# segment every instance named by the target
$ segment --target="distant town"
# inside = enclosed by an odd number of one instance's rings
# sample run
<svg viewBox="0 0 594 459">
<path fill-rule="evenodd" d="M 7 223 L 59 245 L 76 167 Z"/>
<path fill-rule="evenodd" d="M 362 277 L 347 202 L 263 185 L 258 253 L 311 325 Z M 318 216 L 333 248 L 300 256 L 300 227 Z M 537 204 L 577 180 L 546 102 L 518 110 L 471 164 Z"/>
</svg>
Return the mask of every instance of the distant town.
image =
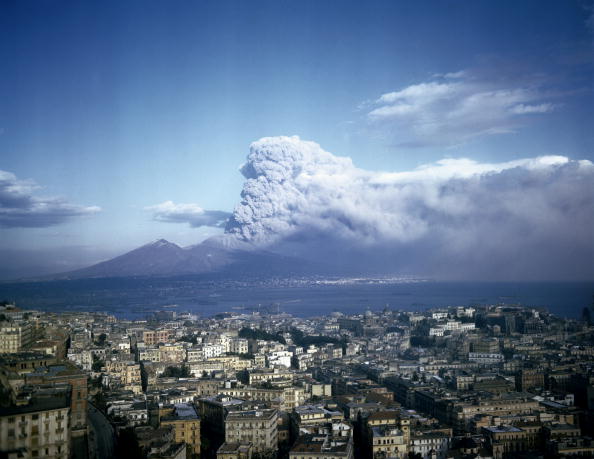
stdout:
<svg viewBox="0 0 594 459">
<path fill-rule="evenodd" d="M 205 318 L 173 308 L 154 312 L 143 320 L 122 319 L 106 313 L 37 311 L 6 301 L 0 305 L 0 458 L 150 459 L 363 458 L 546 458 L 594 455 L 594 311 L 584 307 L 581 319 L 562 319 L 544 310 L 513 305 L 455 306 L 416 312 L 388 309 L 352 315 L 335 312 L 323 317 L 300 318 L 276 311 L 232 311 Z"/>
</svg>

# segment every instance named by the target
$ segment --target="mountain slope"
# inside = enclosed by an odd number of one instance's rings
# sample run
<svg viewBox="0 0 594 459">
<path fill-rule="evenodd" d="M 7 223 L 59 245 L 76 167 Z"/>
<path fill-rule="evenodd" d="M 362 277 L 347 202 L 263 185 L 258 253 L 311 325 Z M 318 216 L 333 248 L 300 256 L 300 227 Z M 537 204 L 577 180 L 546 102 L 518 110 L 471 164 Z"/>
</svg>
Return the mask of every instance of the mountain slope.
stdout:
<svg viewBox="0 0 594 459">
<path fill-rule="evenodd" d="M 257 276 L 284 276 L 317 274 L 335 272 L 334 268 L 296 258 L 263 251 L 249 250 L 245 247 L 237 248 L 224 243 L 208 240 L 196 245 L 183 248 L 173 243 L 160 239 L 114 258 L 89 267 L 53 276 L 48 276 L 43 280 L 131 277 L 165 277 L 213 273 L 218 273 L 230 278 L 237 278 Z"/>
</svg>

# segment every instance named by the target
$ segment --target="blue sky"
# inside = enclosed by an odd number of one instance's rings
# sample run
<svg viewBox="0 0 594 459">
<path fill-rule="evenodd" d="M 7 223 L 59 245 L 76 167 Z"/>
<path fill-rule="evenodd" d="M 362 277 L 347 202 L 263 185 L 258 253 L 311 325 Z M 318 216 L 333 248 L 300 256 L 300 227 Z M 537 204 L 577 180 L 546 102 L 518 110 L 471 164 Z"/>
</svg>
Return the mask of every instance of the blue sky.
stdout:
<svg viewBox="0 0 594 459">
<path fill-rule="evenodd" d="M 245 179 L 237 170 L 245 160 L 251 142 L 265 136 L 294 135 L 314 141 L 335 155 L 350 157 L 363 170 L 404 171 L 445 158 L 463 157 L 490 163 L 546 155 L 563 155 L 573 159 L 594 159 L 594 34 L 592 1 L 421 1 L 351 2 L 345 1 L 77 2 L 47 1 L 3 1 L 0 8 L 0 169 L 5 172 L 0 211 L 24 210 L 16 218 L 0 220 L 0 251 L 30 249 L 49 252 L 70 247 L 65 265 L 88 262 L 163 237 L 185 246 L 222 230 L 159 217 L 154 207 L 165 202 L 192 204 L 208 210 L 233 212 Z M 42 218 L 18 207 L 33 203 L 43 207 Z"/>
</svg>

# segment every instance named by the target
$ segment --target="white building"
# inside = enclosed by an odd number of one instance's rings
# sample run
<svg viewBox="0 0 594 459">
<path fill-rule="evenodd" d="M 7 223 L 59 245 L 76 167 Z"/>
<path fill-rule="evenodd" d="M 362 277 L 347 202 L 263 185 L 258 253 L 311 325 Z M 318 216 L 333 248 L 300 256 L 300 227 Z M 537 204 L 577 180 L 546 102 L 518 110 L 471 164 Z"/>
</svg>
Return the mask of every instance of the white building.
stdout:
<svg viewBox="0 0 594 459">
<path fill-rule="evenodd" d="M 279 365 L 289 368 L 291 364 L 292 353 L 288 351 L 276 351 L 271 353 L 267 356 L 268 362 L 268 366 L 271 367 Z"/>
<path fill-rule="evenodd" d="M 503 363 L 504 358 L 503 354 L 497 353 L 469 353 L 468 356 L 469 361 L 476 362 L 480 364 L 484 364 L 487 365 Z"/>
<path fill-rule="evenodd" d="M 248 340 L 243 338 L 233 338 L 229 343 L 229 352 L 240 354 L 243 354 L 248 353 Z"/>
<path fill-rule="evenodd" d="M 202 349 L 203 351 L 203 357 L 206 359 L 223 355 L 225 353 L 225 349 L 223 345 L 219 344 L 205 344 Z"/>
</svg>

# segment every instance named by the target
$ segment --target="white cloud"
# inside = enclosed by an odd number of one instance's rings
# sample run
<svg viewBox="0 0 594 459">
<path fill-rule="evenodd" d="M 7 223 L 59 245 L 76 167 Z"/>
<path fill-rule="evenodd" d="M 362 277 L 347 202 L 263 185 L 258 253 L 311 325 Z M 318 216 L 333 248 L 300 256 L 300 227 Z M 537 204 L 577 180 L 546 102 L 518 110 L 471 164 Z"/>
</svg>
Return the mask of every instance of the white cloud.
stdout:
<svg viewBox="0 0 594 459">
<path fill-rule="evenodd" d="M 242 171 L 246 178 L 241 200 L 225 231 L 242 239 L 262 246 L 281 248 L 286 244 L 305 255 L 326 257 L 359 250 L 377 255 L 384 265 L 389 260 L 400 267 L 415 267 L 424 273 L 442 270 L 445 265 L 454 264 L 446 269 L 450 274 L 458 270 L 466 273 L 502 276 L 501 268 L 520 276 L 593 276 L 594 244 L 591 236 L 594 229 L 594 165 L 588 161 L 574 161 L 562 156 L 549 156 L 498 163 L 481 163 L 468 159 L 446 159 L 405 172 L 372 172 L 355 167 L 349 158 L 335 156 L 323 150 L 316 143 L 303 141 L 296 137 L 274 137 L 254 142 Z"/>
<path fill-rule="evenodd" d="M 518 114 L 544 113 L 550 113 L 553 109 L 553 105 L 549 103 L 544 103 L 542 104 L 534 105 L 530 105 L 520 104 L 516 106 L 511 109 L 513 113 Z"/>
<path fill-rule="evenodd" d="M 465 77 L 467 74 L 468 73 L 462 70 L 463 71 L 454 72 L 450 72 L 445 74 L 444 77 L 447 78 L 456 79 Z"/>
<path fill-rule="evenodd" d="M 102 210 L 96 206 L 82 206 L 68 203 L 64 198 L 56 197 L 42 197 L 33 195 L 40 187 L 30 180 L 20 180 L 12 173 L 0 170 L 0 227 L 12 228 L 45 227 L 56 225 L 65 222 L 68 218 L 93 214 Z"/>
<path fill-rule="evenodd" d="M 205 210 L 196 204 L 190 203 L 175 203 L 171 201 L 164 201 L 166 202 L 152 206 L 144 208 L 153 212 L 153 219 L 157 221 L 176 223 L 187 223 L 193 227 L 209 226 L 212 227 L 224 227 L 230 215 L 228 212 L 212 210 Z"/>
<path fill-rule="evenodd" d="M 480 136 L 499 134 L 512 132 L 518 128 L 520 120 L 527 115 L 544 114 L 553 111 L 554 107 L 552 103 L 544 101 L 544 95 L 536 88 L 514 87 L 501 87 L 491 82 L 474 80 L 467 72 L 463 71 L 436 76 L 436 81 L 418 83 L 399 90 L 381 95 L 375 102 L 367 114 L 367 119 L 371 127 L 402 145 L 452 145 L 461 143 Z"/>
</svg>

